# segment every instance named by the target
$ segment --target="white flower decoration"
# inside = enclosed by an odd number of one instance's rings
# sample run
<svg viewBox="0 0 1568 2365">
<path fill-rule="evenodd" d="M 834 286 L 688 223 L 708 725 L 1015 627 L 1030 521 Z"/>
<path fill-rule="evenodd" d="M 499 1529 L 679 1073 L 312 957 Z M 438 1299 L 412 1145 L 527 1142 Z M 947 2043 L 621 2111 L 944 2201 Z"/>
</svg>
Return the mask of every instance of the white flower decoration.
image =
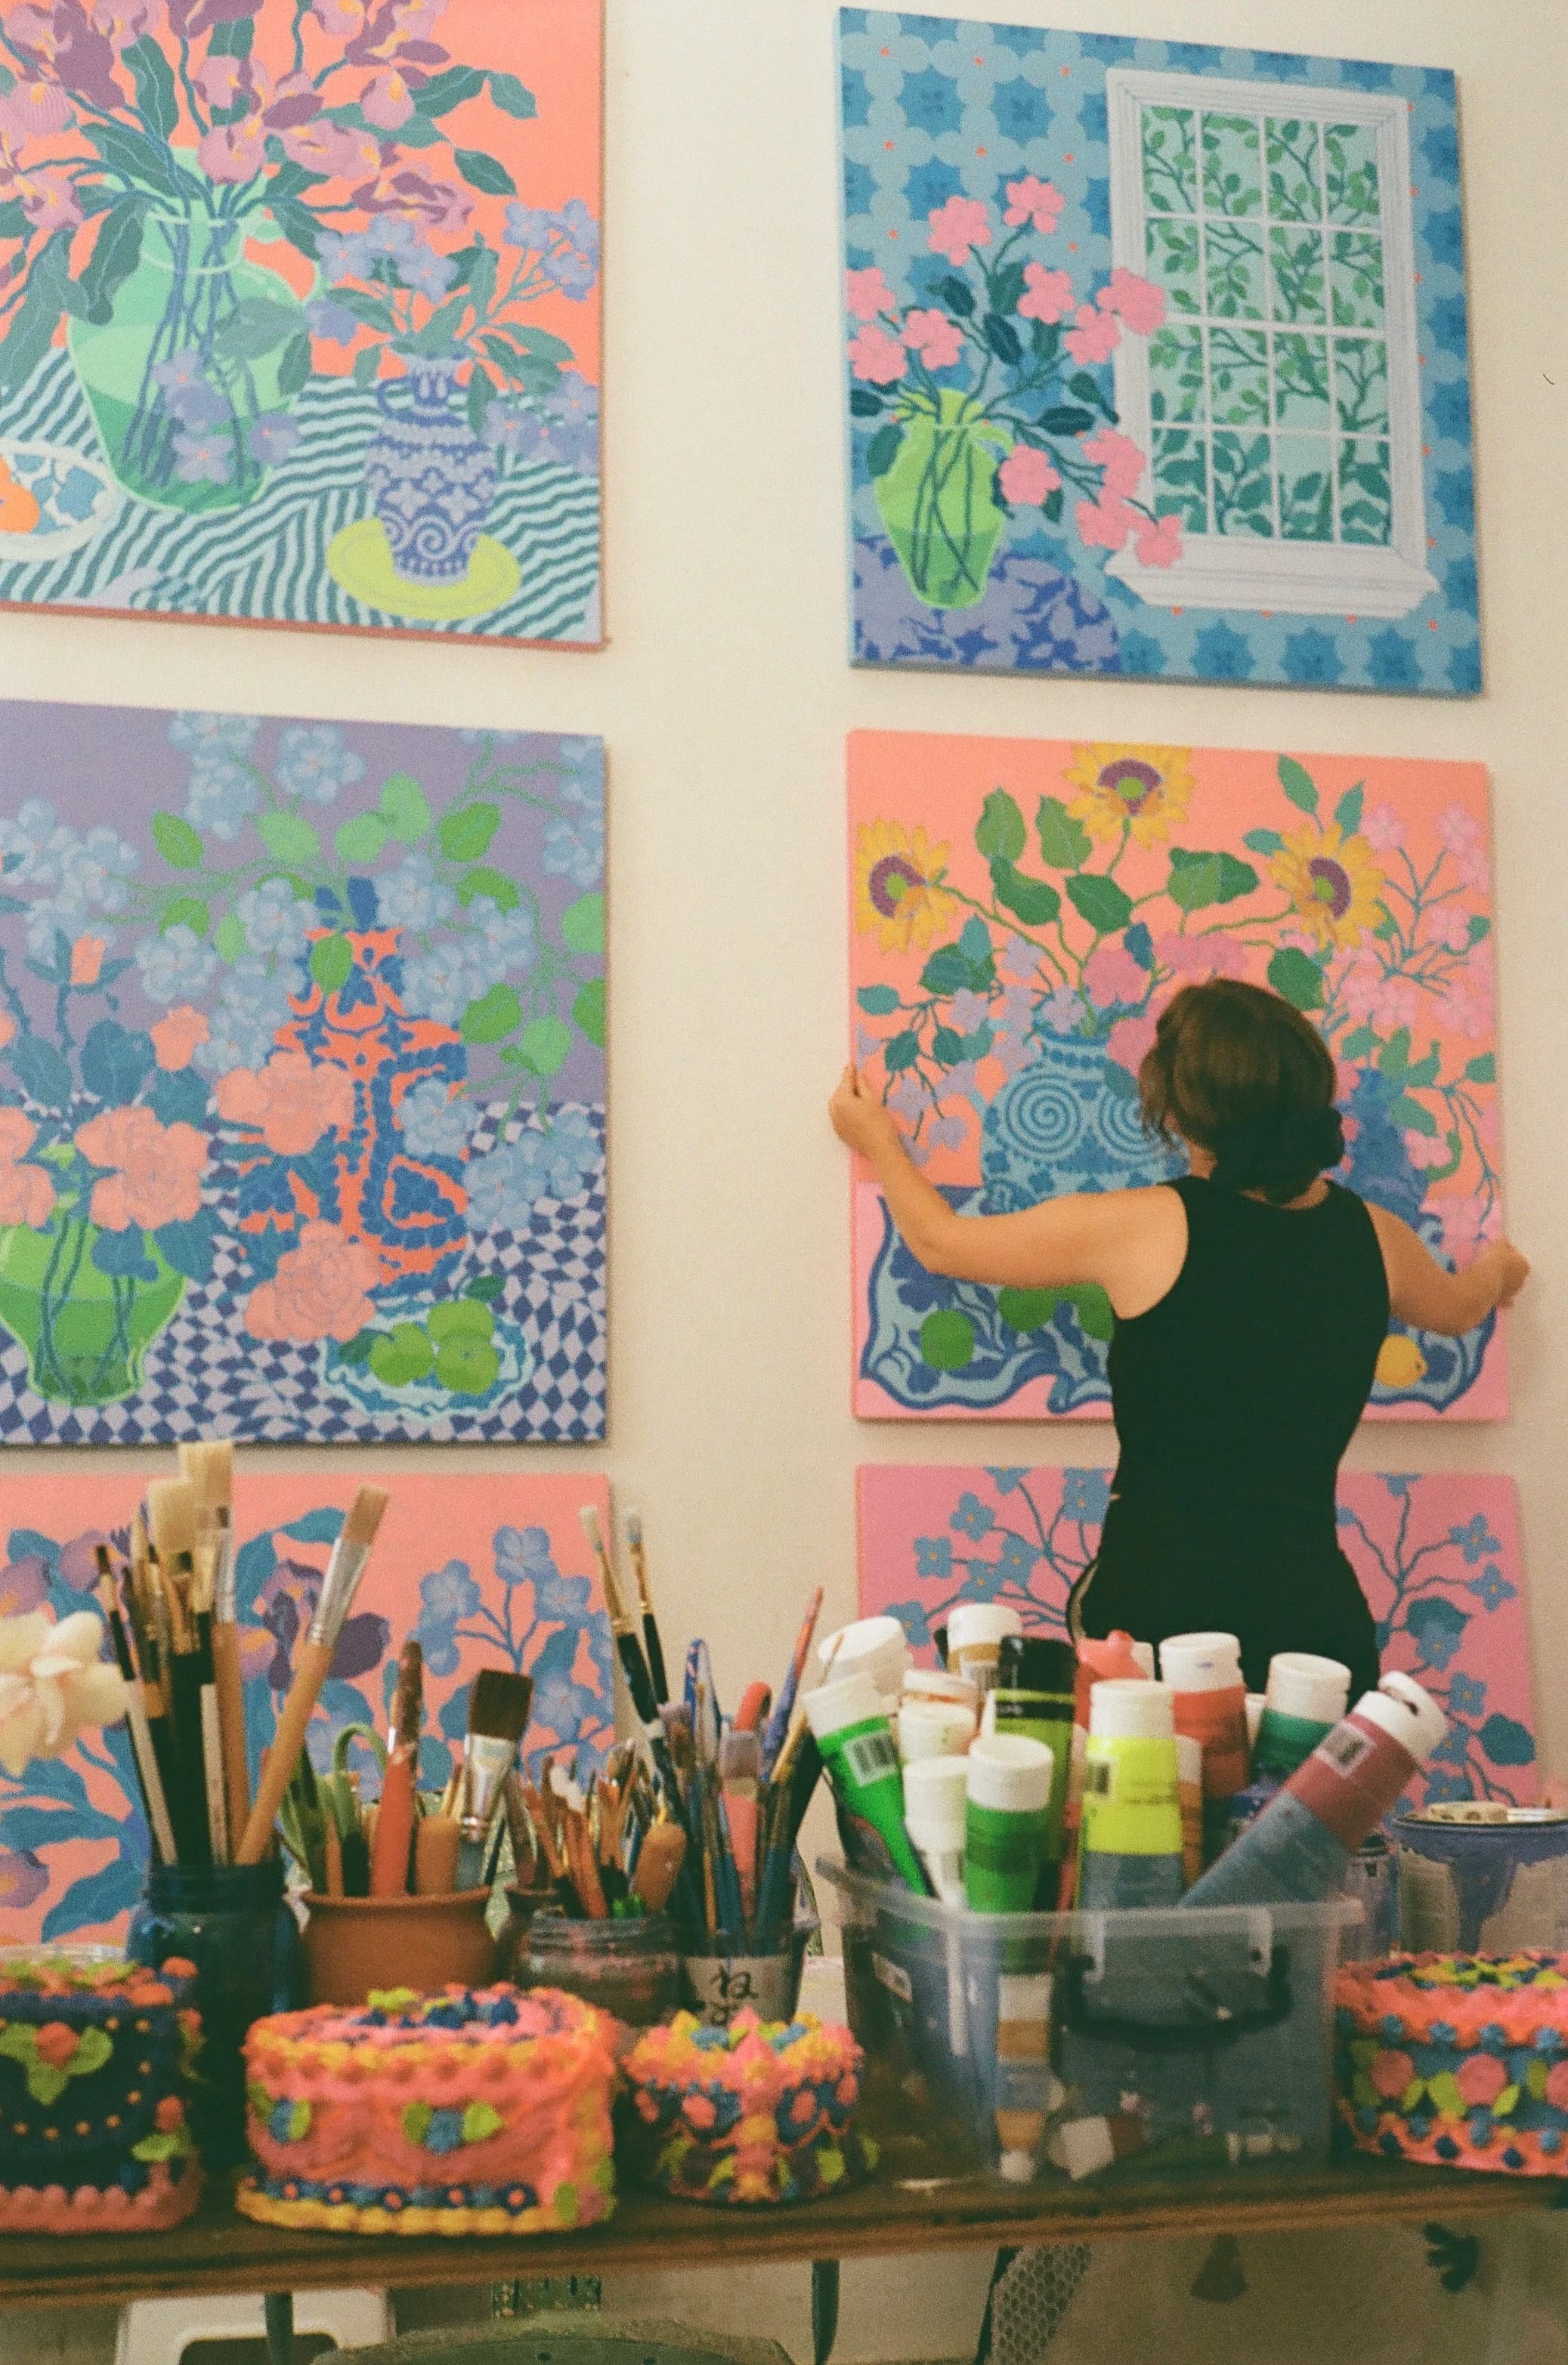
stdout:
<svg viewBox="0 0 1568 2365">
<path fill-rule="evenodd" d="M 99 1658 L 106 1629 L 91 1611 L 75 1612 L 56 1623 L 40 1611 L 0 1619 L 0 1768 L 18 1778 L 31 1758 L 62 1756 L 84 1730 L 120 1720 L 128 1709 L 130 1690 L 117 1669 Z"/>
</svg>

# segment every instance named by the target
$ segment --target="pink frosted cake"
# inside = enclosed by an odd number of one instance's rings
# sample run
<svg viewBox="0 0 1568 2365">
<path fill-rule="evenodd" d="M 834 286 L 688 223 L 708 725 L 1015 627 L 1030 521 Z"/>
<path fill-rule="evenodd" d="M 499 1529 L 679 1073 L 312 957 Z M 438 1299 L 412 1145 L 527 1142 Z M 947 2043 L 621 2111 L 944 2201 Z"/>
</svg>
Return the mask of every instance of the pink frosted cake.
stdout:
<svg viewBox="0 0 1568 2365">
<path fill-rule="evenodd" d="M 1527 1953 L 1510 1956 L 1422 1955 L 1351 1964 L 1339 1970 L 1337 1988 L 1336 2068 L 1339 2110 L 1359 2148 L 1394 2158 L 1506 2173 L 1562 2177 L 1568 2169 L 1568 1958 Z"/>
<path fill-rule="evenodd" d="M 745 2008 L 725 2027 L 706 2026 L 689 2012 L 641 2035 L 623 2064 L 635 2113 L 629 2151 L 643 2179 L 678 2197 L 727 2204 L 769 2203 L 809 2199 L 855 2180 L 876 2166 L 876 2151 L 852 2126 L 865 2056 L 848 2029 L 803 2013 L 790 2023 L 765 2023 Z"/>
<path fill-rule="evenodd" d="M 173 1957 L 158 1970 L 106 1957 L 42 1953 L 0 1958 L 0 2232 L 85 2233 L 152 2231 L 174 2225 L 196 2210 L 203 2183 L 185 2111 L 201 2025 L 193 2007 L 195 1967 Z"/>
<path fill-rule="evenodd" d="M 558 2231 L 603 2220 L 614 2207 L 610 2105 L 615 2071 L 611 2023 L 591 2008 L 558 1991 L 499 1986 L 420 1996 L 403 1989 L 372 1996 L 364 2009 L 319 2006 L 256 2022 L 246 2039 L 249 2141 L 258 2172 L 241 2183 L 237 2204 L 246 2215 L 271 2223 L 338 2231 L 454 2236 Z"/>
</svg>

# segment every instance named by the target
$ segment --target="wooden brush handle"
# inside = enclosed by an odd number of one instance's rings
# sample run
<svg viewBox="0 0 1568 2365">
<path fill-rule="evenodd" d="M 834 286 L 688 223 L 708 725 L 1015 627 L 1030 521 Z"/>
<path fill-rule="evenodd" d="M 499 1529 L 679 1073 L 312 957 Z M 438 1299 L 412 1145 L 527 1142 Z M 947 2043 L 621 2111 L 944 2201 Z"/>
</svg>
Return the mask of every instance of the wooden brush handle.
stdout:
<svg viewBox="0 0 1568 2365">
<path fill-rule="evenodd" d="M 212 1653 L 221 1735 L 222 1768 L 230 1838 L 243 1831 L 250 1810 L 250 1787 L 245 1739 L 243 1696 L 238 1626 L 215 1620 L 212 1631 Z"/>
<path fill-rule="evenodd" d="M 330 1669 L 333 1653 L 330 1647 L 308 1641 L 299 1653 L 291 1684 L 263 1771 L 261 1782 L 234 1860 L 241 1865 L 260 1862 L 268 1845 L 276 1816 L 302 1750 L 308 1723 Z"/>
<path fill-rule="evenodd" d="M 415 1819 L 415 1778 L 412 1754 L 400 1746 L 392 1753 L 386 1769 L 370 1860 L 369 1895 L 380 1898 L 408 1894 Z"/>
<path fill-rule="evenodd" d="M 457 1819 L 444 1815 L 426 1816 L 418 1822 L 415 1833 L 415 1893 L 421 1896 L 448 1895 L 455 1890 L 460 1833 Z"/>
</svg>

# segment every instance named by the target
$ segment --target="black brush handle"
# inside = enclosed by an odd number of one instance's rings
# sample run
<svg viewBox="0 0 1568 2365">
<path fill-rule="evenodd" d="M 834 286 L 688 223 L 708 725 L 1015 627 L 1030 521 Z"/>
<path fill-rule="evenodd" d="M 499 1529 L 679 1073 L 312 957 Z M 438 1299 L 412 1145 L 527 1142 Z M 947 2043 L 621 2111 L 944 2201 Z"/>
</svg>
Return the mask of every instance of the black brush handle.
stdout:
<svg viewBox="0 0 1568 2365">
<path fill-rule="evenodd" d="M 647 1664 L 655 1702 L 660 1706 L 669 1703 L 669 1692 L 660 1635 L 653 1610 L 649 1609 L 643 1613 L 643 1626 Z"/>
<path fill-rule="evenodd" d="M 169 1802 L 181 1833 L 181 1861 L 195 1866 L 208 1866 L 212 1859 L 207 1815 L 207 1793 L 202 1737 L 200 1659 L 196 1652 L 170 1653 L 169 1669 L 174 1729 L 179 1762 L 177 1798 L 171 1794 Z"/>
</svg>

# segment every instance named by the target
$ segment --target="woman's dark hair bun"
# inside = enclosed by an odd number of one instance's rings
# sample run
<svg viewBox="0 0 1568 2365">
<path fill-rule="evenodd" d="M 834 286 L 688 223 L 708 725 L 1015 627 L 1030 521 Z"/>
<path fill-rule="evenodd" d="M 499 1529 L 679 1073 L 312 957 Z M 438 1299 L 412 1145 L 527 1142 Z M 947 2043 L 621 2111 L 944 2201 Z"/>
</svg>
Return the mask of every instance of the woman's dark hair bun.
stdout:
<svg viewBox="0 0 1568 2365">
<path fill-rule="evenodd" d="M 1345 1155 L 1345 1138 L 1339 1113 L 1331 1106 L 1290 1109 L 1226 1132 L 1216 1143 L 1213 1181 L 1222 1187 L 1240 1192 L 1260 1190 L 1271 1196 L 1299 1196 L 1317 1175 L 1338 1163 Z"/>
</svg>

